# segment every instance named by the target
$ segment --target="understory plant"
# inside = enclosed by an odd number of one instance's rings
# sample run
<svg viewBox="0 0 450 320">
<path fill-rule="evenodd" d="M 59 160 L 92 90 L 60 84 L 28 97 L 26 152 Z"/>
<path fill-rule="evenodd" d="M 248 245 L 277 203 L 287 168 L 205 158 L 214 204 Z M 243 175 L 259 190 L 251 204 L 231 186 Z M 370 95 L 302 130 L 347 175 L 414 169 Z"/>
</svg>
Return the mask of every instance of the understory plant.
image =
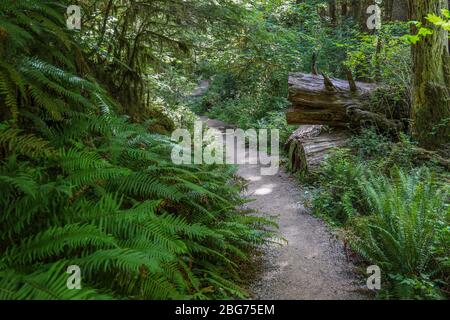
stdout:
<svg viewBox="0 0 450 320">
<path fill-rule="evenodd" d="M 361 208 L 365 206 L 364 199 L 360 197 L 361 191 L 360 181 L 362 181 L 364 174 L 364 169 L 361 163 L 358 162 L 356 157 L 351 154 L 349 149 L 339 149 L 331 156 L 326 160 L 317 175 L 317 188 L 314 192 L 312 204 L 314 213 L 328 219 L 331 223 L 339 225 L 345 225 L 349 218 L 355 214 L 355 208 Z"/>
<path fill-rule="evenodd" d="M 382 273 L 382 288 L 376 297 L 388 299 L 439 299 L 448 297 L 449 288 L 450 216 L 449 184 L 445 170 L 431 162 L 422 164 L 418 167 L 416 151 L 414 145 L 406 135 L 402 135 L 399 141 L 394 143 L 372 130 L 365 130 L 360 134 L 354 136 L 350 142 L 351 149 L 338 149 L 326 159 L 317 174 L 317 186 L 313 193 L 312 203 L 313 211 L 341 230 L 344 240 L 359 255 L 358 261 L 366 264 L 379 266 Z"/>
<path fill-rule="evenodd" d="M 78 50 L 72 34 L 66 30 L 61 8 L 52 2 L 4 0 L 0 5 L 0 195 L 0 299 L 208 299 L 243 298 L 248 295 L 240 285 L 240 275 L 256 247 L 273 235 L 268 229 L 273 223 L 241 209 L 243 202 L 239 194 L 242 186 L 234 177 L 234 168 L 226 166 L 177 166 L 170 161 L 173 142 L 166 137 L 149 131 L 151 120 L 142 124 L 131 123 L 128 116 L 117 114 L 118 105 L 86 70 L 83 53 Z M 69 290 L 67 268 L 74 265 L 81 269 L 81 290 Z"/>
<path fill-rule="evenodd" d="M 362 196 L 366 198 L 369 204 L 365 217 L 359 216 L 352 219 L 350 228 L 353 235 L 350 239 L 352 247 L 356 251 L 370 263 L 380 267 L 385 278 L 385 286 L 382 290 L 383 297 L 416 299 L 425 298 L 432 299 L 445 297 L 441 290 L 448 290 L 449 265 L 450 241 L 450 207 L 448 203 L 448 190 L 441 188 L 429 170 L 423 168 L 408 174 L 398 169 L 391 179 L 377 176 L 373 172 L 362 184 Z"/>
</svg>

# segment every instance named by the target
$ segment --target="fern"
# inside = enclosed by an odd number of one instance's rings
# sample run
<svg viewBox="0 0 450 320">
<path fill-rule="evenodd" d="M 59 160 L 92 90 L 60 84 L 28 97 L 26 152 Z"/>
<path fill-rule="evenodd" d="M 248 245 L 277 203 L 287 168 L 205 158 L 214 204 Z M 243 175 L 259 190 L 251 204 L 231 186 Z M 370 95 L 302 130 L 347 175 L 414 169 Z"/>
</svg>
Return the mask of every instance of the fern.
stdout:
<svg viewBox="0 0 450 320">
<path fill-rule="evenodd" d="M 439 245 L 441 225 L 447 224 L 447 229 L 450 215 L 450 209 L 446 204 L 448 193 L 438 185 L 431 174 L 423 168 L 415 173 L 408 175 L 399 170 L 394 182 L 390 182 L 387 178 L 372 178 L 364 182 L 364 192 L 370 203 L 371 216 L 361 220 L 355 219 L 354 231 L 356 235 L 351 241 L 352 247 L 371 263 L 379 265 L 385 273 L 393 275 L 400 275 L 404 278 L 415 278 L 426 274 L 435 275 L 443 271 L 445 267 L 440 262 L 439 254 L 433 249 L 444 246 L 448 249 L 440 254 L 448 255 L 449 249 L 448 243 Z"/>
<path fill-rule="evenodd" d="M 35 299 L 40 300 L 58 300 L 69 299 L 73 300 L 96 299 L 111 299 L 112 295 L 102 294 L 92 288 L 83 287 L 76 290 L 67 290 L 67 279 L 64 268 L 65 263 L 62 261 L 52 265 L 44 267 L 30 274 L 17 273 L 11 270 L 0 270 L 0 299 L 5 300 Z"/>
<path fill-rule="evenodd" d="M 266 229 L 270 222 L 261 218 L 252 218 L 236 208 L 243 203 L 239 195 L 240 188 L 233 182 L 233 168 L 205 166 L 175 166 L 170 159 L 171 142 L 170 138 L 149 132 L 144 125 L 130 122 L 128 118 L 117 114 L 119 106 L 103 87 L 85 69 L 87 63 L 75 44 L 74 35 L 66 30 L 61 8 L 50 1 L 24 0 L 2 0 L 0 4 L 0 24 L 7 50 L 0 49 L 0 108 L 8 111 L 0 115 L 0 293 L 0 299 L 193 299 L 246 297 L 245 291 L 239 286 L 239 262 L 248 258 L 253 250 L 274 234 Z M 82 273 L 82 290 L 68 290 L 66 268 L 74 264 L 80 266 Z"/>
</svg>

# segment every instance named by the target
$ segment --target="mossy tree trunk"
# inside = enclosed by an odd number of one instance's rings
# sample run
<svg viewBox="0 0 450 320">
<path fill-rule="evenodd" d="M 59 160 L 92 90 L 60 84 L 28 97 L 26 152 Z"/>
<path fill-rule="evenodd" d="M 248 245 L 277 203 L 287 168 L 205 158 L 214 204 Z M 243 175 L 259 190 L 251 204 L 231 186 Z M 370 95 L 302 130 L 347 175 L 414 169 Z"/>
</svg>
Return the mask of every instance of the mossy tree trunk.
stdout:
<svg viewBox="0 0 450 320">
<path fill-rule="evenodd" d="M 422 22 L 425 27 L 434 29 L 434 34 L 426 37 L 412 47 L 413 59 L 413 88 L 412 99 L 413 103 L 412 108 L 412 131 L 413 135 L 423 147 L 430 149 L 437 149 L 450 142 L 450 60 L 448 48 L 448 33 L 442 29 L 434 26 L 424 18 L 430 13 L 440 14 L 441 10 L 448 7 L 448 0 L 410 0 L 411 18 Z"/>
</svg>

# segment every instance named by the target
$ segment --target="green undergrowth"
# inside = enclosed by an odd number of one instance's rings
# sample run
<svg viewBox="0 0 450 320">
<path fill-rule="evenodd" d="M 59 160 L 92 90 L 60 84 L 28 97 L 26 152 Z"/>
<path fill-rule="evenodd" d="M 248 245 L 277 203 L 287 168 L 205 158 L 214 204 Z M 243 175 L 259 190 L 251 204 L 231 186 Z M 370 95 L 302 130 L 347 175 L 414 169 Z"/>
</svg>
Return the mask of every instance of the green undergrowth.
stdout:
<svg viewBox="0 0 450 320">
<path fill-rule="evenodd" d="M 171 130 L 171 123 L 154 128 L 154 118 L 134 124 L 127 115 L 117 113 L 119 106 L 89 72 L 81 71 L 86 64 L 72 33 L 66 30 L 62 7 L 46 1 L 8 1 L 0 3 L 0 121 L 0 299 L 219 299 L 244 298 L 248 295 L 241 285 L 242 266 L 251 259 L 254 251 L 273 236 L 274 223 L 241 209 L 244 202 L 240 195 L 243 185 L 235 176 L 234 168 L 226 166 L 177 166 L 171 162 L 172 141 L 166 136 L 156 133 Z M 66 284 L 69 276 L 66 271 L 73 264 L 81 269 L 81 290 L 69 290 Z"/>
<path fill-rule="evenodd" d="M 353 137 L 349 147 L 338 149 L 326 159 L 318 172 L 308 179 L 312 196 L 308 197 L 314 214 L 323 218 L 339 232 L 359 258 L 361 265 L 379 265 L 382 273 L 382 288 L 377 294 L 377 298 L 394 299 L 439 299 L 448 298 L 450 269 L 449 259 L 450 245 L 450 196 L 449 172 L 432 161 L 419 163 L 414 145 L 406 136 L 402 136 L 399 142 L 393 143 L 389 138 L 379 135 L 372 130 L 366 130 L 361 134 Z"/>
</svg>

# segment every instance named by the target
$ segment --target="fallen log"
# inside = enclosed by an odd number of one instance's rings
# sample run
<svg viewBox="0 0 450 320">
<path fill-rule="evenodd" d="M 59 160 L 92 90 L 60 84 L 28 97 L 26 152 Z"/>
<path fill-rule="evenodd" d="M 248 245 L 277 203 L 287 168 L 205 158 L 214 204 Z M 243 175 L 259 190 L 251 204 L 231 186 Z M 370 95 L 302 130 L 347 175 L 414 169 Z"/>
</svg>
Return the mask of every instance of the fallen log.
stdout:
<svg viewBox="0 0 450 320">
<path fill-rule="evenodd" d="M 401 121 L 388 119 L 384 115 L 367 111 L 361 109 L 356 106 L 351 106 L 347 108 L 347 115 L 349 119 L 349 128 L 358 128 L 374 126 L 379 130 L 386 133 L 390 132 L 397 133 L 403 130 L 403 125 Z"/>
<path fill-rule="evenodd" d="M 332 131 L 326 131 L 322 125 L 302 125 L 293 133 L 287 141 L 284 147 L 288 155 L 288 167 L 291 172 L 298 172 L 305 173 L 317 168 L 327 155 L 331 154 L 333 149 L 346 146 L 350 137 L 350 133 L 343 129 L 335 129 Z M 414 153 L 414 164 L 421 165 L 430 161 L 450 171 L 450 160 L 437 152 L 428 150 L 418 147 L 413 147 L 411 151 Z M 398 148 L 402 148 L 401 144 L 397 144 Z"/>
<path fill-rule="evenodd" d="M 300 172 L 304 173 L 313 170 L 318 167 L 325 157 L 335 148 L 344 146 L 348 143 L 349 134 L 344 130 L 325 131 L 323 125 L 302 125 L 289 138 L 285 145 L 285 150 L 287 151 L 289 159 L 288 163 L 290 172 Z"/>
<path fill-rule="evenodd" d="M 326 125 L 334 127 L 345 127 L 350 128 L 361 127 L 369 125 L 374 125 L 384 131 L 396 131 L 400 130 L 402 126 L 400 121 L 389 119 L 383 115 L 364 110 L 371 96 L 379 87 L 377 84 L 354 81 L 353 77 L 350 72 L 347 72 L 347 80 L 328 77 L 324 74 L 320 75 L 299 73 L 291 73 L 288 80 L 289 88 L 289 99 L 291 106 L 286 113 L 286 117 L 288 124 L 309 125 Z"/>
<path fill-rule="evenodd" d="M 442 155 L 435 151 L 426 150 L 426 149 L 418 147 L 414 147 L 413 146 L 412 151 L 414 154 L 414 163 L 417 165 L 422 165 L 427 162 L 431 161 L 440 166 L 444 168 L 448 171 L 450 171 L 450 161 L 447 157 L 443 157 Z"/>
</svg>

